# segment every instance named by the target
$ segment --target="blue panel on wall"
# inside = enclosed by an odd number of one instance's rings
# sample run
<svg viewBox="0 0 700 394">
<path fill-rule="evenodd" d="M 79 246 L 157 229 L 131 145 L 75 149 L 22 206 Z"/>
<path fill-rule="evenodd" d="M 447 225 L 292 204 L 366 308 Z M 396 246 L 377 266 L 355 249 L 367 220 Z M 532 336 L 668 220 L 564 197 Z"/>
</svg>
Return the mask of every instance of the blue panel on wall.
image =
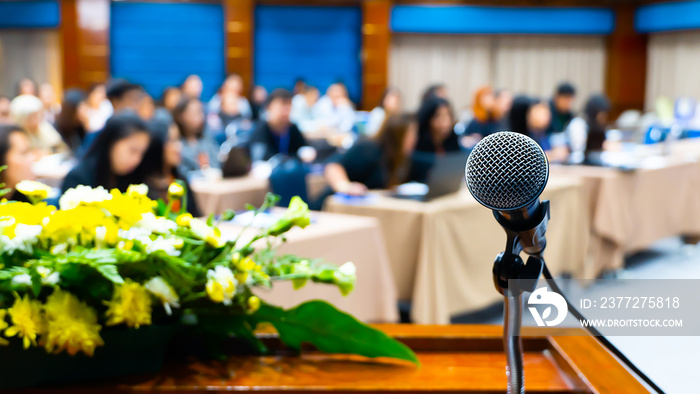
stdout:
<svg viewBox="0 0 700 394">
<path fill-rule="evenodd" d="M 392 8 L 390 25 L 393 32 L 464 34 L 610 34 L 614 28 L 614 14 L 612 10 L 603 8 L 495 7 L 451 5 L 399 5 Z"/>
<path fill-rule="evenodd" d="M 673 2 L 654 4 L 639 7 L 636 11 L 635 16 L 635 27 L 637 31 L 645 33 L 654 32 L 675 30 L 694 29 L 700 28 L 700 1 L 685 1 L 681 2 Z"/>
<path fill-rule="evenodd" d="M 356 7 L 261 6 L 257 6 L 255 12 L 255 49 L 254 72 L 256 83 L 265 87 L 269 90 L 280 87 L 290 89 L 298 78 L 302 78 L 309 84 L 318 88 L 322 94 L 330 84 L 340 81 L 346 84 L 351 99 L 357 103 L 361 96 L 361 66 L 360 62 L 361 38 L 361 11 Z"/>
<path fill-rule="evenodd" d="M 60 23 L 60 15 L 59 2 L 56 0 L 35 0 L 33 1 L 0 1 L 0 28 L 51 28 L 58 27 Z"/>
<path fill-rule="evenodd" d="M 166 87 L 181 84 L 190 73 L 201 76 L 204 86 L 202 98 L 207 101 L 216 91 L 225 77 L 223 10 L 221 6 L 216 4 L 176 3 L 112 3 L 110 40 L 111 52 L 111 72 L 114 77 L 121 77 L 142 85 L 154 98 L 159 98 Z"/>
</svg>

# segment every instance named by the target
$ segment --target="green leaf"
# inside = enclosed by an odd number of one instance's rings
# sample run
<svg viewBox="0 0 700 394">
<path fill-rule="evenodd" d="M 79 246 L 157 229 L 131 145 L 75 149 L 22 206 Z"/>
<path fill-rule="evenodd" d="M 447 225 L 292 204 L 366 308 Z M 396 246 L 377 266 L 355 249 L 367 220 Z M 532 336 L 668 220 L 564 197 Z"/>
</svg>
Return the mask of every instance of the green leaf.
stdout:
<svg viewBox="0 0 700 394">
<path fill-rule="evenodd" d="M 41 291 L 42 285 L 42 279 L 39 273 L 35 270 L 30 270 L 29 273 L 31 280 L 31 288 L 33 293 L 35 297 L 38 297 Z"/>
<path fill-rule="evenodd" d="M 228 221 L 232 220 L 235 216 L 236 214 L 234 210 L 228 209 L 224 211 L 224 212 L 222 215 L 222 220 L 224 221 Z"/>
<path fill-rule="evenodd" d="M 117 267 L 112 264 L 102 264 L 95 267 L 99 273 L 103 275 L 107 279 L 114 283 L 121 284 L 125 282 L 118 272 Z"/>
<path fill-rule="evenodd" d="M 362 323 L 350 315 L 340 311 L 325 301 L 313 300 L 302 304 L 294 308 L 286 310 L 263 303 L 258 311 L 250 317 L 259 322 L 269 322 L 276 328 L 280 336 L 280 340 L 298 352 L 304 342 L 312 343 L 319 350 L 330 353 L 355 354 L 371 358 L 386 357 L 404 360 L 420 364 L 414 352 L 404 344 L 390 337 L 383 332 Z"/>
</svg>

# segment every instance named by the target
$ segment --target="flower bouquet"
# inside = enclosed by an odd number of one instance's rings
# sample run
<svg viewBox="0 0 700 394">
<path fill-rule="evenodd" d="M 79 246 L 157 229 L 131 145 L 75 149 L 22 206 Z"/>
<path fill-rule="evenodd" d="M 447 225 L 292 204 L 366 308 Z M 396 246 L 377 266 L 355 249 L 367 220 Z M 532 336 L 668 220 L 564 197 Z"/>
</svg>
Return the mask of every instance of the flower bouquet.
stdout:
<svg viewBox="0 0 700 394">
<path fill-rule="evenodd" d="M 351 262 L 339 267 L 291 255 L 277 256 L 276 250 L 288 229 L 310 225 L 308 206 L 298 197 L 293 198 L 287 210 L 273 225 L 261 229 L 252 239 L 228 238 L 221 233 L 218 223 L 234 218 L 230 210 L 219 218 L 199 219 L 188 214 L 184 186 L 175 182 L 170 186 L 168 203 L 148 199 L 146 185 L 133 185 L 124 193 L 83 186 L 69 190 L 59 200 L 59 209 L 40 201 L 47 197 L 48 187 L 35 182 L 22 182 L 17 187 L 32 203 L 0 201 L 0 346 L 0 358 L 14 360 L 0 374 L 0 387 L 44 384 L 159 370 L 168 340 L 174 331 L 186 328 L 188 335 L 200 336 L 213 356 L 221 356 L 222 342 L 234 336 L 263 354 L 268 349 L 253 332 L 260 322 L 272 325 L 287 348 L 299 352 L 303 343 L 309 343 L 324 352 L 357 354 L 368 357 L 391 357 L 417 363 L 415 355 L 408 347 L 322 301 L 310 301 L 288 310 L 266 304 L 254 294 L 255 288 L 272 286 L 275 281 L 292 281 L 296 289 L 309 281 L 335 285 L 344 295 L 353 290 L 356 270 Z M 247 207 L 256 214 L 274 206 L 278 198 L 269 194 L 261 208 Z M 29 381 L 20 375 L 24 369 L 35 371 Z M 66 376 L 65 371 L 79 370 L 79 376 Z"/>
</svg>

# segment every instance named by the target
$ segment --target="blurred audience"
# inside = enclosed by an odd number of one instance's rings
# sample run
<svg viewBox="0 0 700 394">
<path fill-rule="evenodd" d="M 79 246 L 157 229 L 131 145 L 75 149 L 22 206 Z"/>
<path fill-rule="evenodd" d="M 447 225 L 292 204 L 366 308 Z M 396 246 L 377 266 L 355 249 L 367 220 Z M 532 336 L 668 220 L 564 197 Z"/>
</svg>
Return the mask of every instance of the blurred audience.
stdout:
<svg viewBox="0 0 700 394">
<path fill-rule="evenodd" d="M 389 87 L 384 92 L 380 100 L 379 106 L 375 107 L 370 113 L 365 130 L 365 134 L 371 136 L 376 135 L 385 119 L 388 115 L 401 113 L 401 96 L 398 89 Z"/>
<path fill-rule="evenodd" d="M 338 82 L 329 86 L 325 95 L 318 100 L 314 107 L 314 114 L 323 128 L 345 133 L 351 131 L 355 122 L 355 112 L 354 107 L 348 96 L 347 90 L 344 84 Z"/>
<path fill-rule="evenodd" d="M 56 95 L 54 89 L 52 85 L 48 83 L 43 83 L 39 86 L 38 95 L 44 106 L 45 118 L 49 123 L 54 124 L 56 116 L 61 110 L 61 105 L 57 101 Z"/>
<path fill-rule="evenodd" d="M 154 115 L 154 120 L 167 124 L 173 123 L 172 114 L 173 110 L 181 100 L 182 94 L 179 88 L 170 86 L 165 88 L 162 93 L 159 105 L 155 110 Z"/>
<path fill-rule="evenodd" d="M 68 147 L 63 141 L 60 134 L 45 119 L 44 105 L 38 97 L 30 95 L 20 95 L 12 100 L 10 106 L 10 114 L 12 121 L 18 125 L 26 132 L 30 142 L 31 147 L 40 156 L 66 151 Z"/>
<path fill-rule="evenodd" d="M 461 141 L 463 145 L 469 148 L 473 147 L 477 143 L 484 137 L 502 129 L 501 119 L 497 119 L 496 98 L 491 87 L 485 86 L 476 91 L 473 101 L 473 117 L 467 126 Z"/>
<path fill-rule="evenodd" d="M 6 96 L 0 95 L 0 125 L 2 124 L 6 124 L 11 123 L 10 112 L 10 102 L 11 102 L 10 98 Z"/>
<path fill-rule="evenodd" d="M 178 170 L 185 176 L 189 177 L 192 172 L 199 171 L 210 168 L 220 168 L 220 164 L 218 158 L 219 148 L 215 141 L 205 134 L 205 119 L 204 108 L 202 102 L 193 98 L 185 98 L 176 107 L 173 112 L 173 117 L 178 129 L 183 143 L 182 152 L 182 161 Z"/>
<path fill-rule="evenodd" d="M 15 96 L 25 95 L 29 95 L 36 96 L 37 94 L 37 87 L 35 82 L 31 79 L 27 78 L 23 78 L 18 82 Z"/>
<path fill-rule="evenodd" d="M 137 172 L 144 177 L 145 181 L 149 188 L 149 197 L 153 199 L 161 199 L 168 203 L 168 187 L 173 181 L 178 180 L 187 184 L 187 180 L 178 170 L 182 162 L 183 143 L 176 124 L 167 125 L 160 123 L 151 127 L 151 140 L 150 145 Z M 187 211 L 195 217 L 201 216 L 193 193 L 188 185 L 187 190 Z M 173 209 L 179 209 L 179 206 L 173 206 Z"/>
<path fill-rule="evenodd" d="M 72 152 L 77 154 L 87 133 L 90 121 L 86 101 L 86 96 L 81 89 L 70 89 L 65 92 L 63 102 L 61 106 L 61 111 L 57 116 L 55 122 L 55 127 Z"/>
<path fill-rule="evenodd" d="M 573 161 L 578 162 L 582 160 L 588 164 L 600 164 L 600 152 L 602 152 L 605 139 L 606 127 L 611 106 L 607 97 L 603 95 L 597 94 L 590 97 L 587 101 L 582 116 L 577 117 L 572 120 L 566 130 L 566 136 L 573 155 Z"/>
<path fill-rule="evenodd" d="M 183 96 L 187 98 L 199 100 L 201 99 L 203 88 L 203 84 L 201 78 L 195 74 L 190 74 L 183 82 L 180 88 Z"/>
<path fill-rule="evenodd" d="M 250 104 L 252 112 L 252 119 L 256 120 L 260 119 L 264 111 L 265 101 L 266 103 L 268 93 L 266 89 L 262 86 L 256 85 L 252 89 L 250 96 Z"/>
<path fill-rule="evenodd" d="M 81 159 L 76 167 L 67 174 L 62 186 L 62 192 L 80 185 L 85 185 L 93 187 L 102 186 L 107 189 L 117 188 L 124 193 L 130 184 L 140 184 L 145 182 L 144 175 L 136 171 L 140 165 L 144 155 L 150 144 L 150 135 L 145 122 L 132 112 L 124 112 L 113 116 L 108 120 L 85 156 Z"/>
<path fill-rule="evenodd" d="M 436 153 L 442 153 L 461 150 L 457 136 L 453 130 L 455 122 L 453 112 L 450 103 L 444 98 L 434 97 L 425 101 L 417 113 L 419 129 L 416 150 L 421 152 Z"/>
<path fill-rule="evenodd" d="M 143 120 L 150 121 L 154 119 L 155 113 L 155 102 L 150 94 L 144 93 L 142 96 L 137 108 L 137 113 Z"/>
<path fill-rule="evenodd" d="M 554 97 L 551 99 L 549 104 L 551 113 L 551 123 L 547 130 L 547 134 L 557 133 L 565 130 L 567 126 L 574 116 L 573 107 L 576 91 L 574 86 L 567 82 L 563 82 L 557 86 Z"/>
<path fill-rule="evenodd" d="M 403 183 L 408 179 L 409 159 L 415 148 L 418 137 L 418 124 L 413 116 L 406 114 L 389 114 L 376 135 L 371 139 L 358 140 L 352 147 L 335 162 L 329 163 L 326 167 L 325 176 L 333 192 L 351 195 L 364 195 L 368 189 L 387 189 Z"/>
<path fill-rule="evenodd" d="M 292 157 L 296 157 L 300 148 L 308 145 L 306 140 L 300 131 L 296 124 L 292 123 L 290 118 L 292 103 L 292 93 L 284 89 L 276 89 L 268 96 L 266 108 L 266 119 L 260 122 L 253 134 L 250 141 L 251 157 L 254 160 L 267 160 L 276 155 L 281 154 Z"/>
<path fill-rule="evenodd" d="M 15 125 L 0 125 L 0 166 L 6 166 L 6 168 L 0 172 L 0 180 L 9 191 L 3 198 L 10 200 L 29 202 L 25 196 L 15 190 L 15 186 L 20 182 L 24 180 L 34 180 L 35 176 L 32 170 L 32 166 L 37 159 L 33 152 L 29 138 L 25 132 L 19 127 Z"/>
<path fill-rule="evenodd" d="M 242 77 L 238 74 L 230 74 L 224 81 L 218 91 L 207 104 L 207 112 L 210 114 L 220 114 L 222 110 L 222 101 L 227 98 L 229 104 L 226 109 L 226 116 L 238 116 L 247 119 L 252 119 L 252 110 L 250 104 L 243 93 L 244 89 L 244 85 Z"/>
<path fill-rule="evenodd" d="M 106 87 L 106 95 L 112 106 L 114 114 L 117 114 L 125 110 L 129 110 L 134 112 L 138 112 L 145 94 L 144 90 L 140 85 L 132 83 L 124 79 L 115 79 Z"/>
<path fill-rule="evenodd" d="M 320 126 L 319 122 L 314 113 L 314 108 L 319 98 L 319 93 L 318 89 L 312 86 L 305 85 L 303 92 L 295 94 L 292 100 L 291 116 L 291 121 L 298 125 L 298 126 L 302 132 L 312 132 L 318 130 Z"/>
<path fill-rule="evenodd" d="M 441 83 L 435 84 L 429 86 L 424 92 L 421 97 L 421 105 L 430 99 L 437 98 L 447 99 L 448 97 L 447 93 L 447 89 L 445 85 Z"/>
<path fill-rule="evenodd" d="M 111 104 L 106 95 L 106 89 L 104 84 L 93 84 L 87 92 L 86 103 L 89 122 L 86 132 L 90 133 L 98 131 L 102 129 L 107 119 L 112 115 L 114 111 Z"/>
<path fill-rule="evenodd" d="M 293 95 L 304 94 L 305 91 L 308 86 L 303 78 L 299 78 L 295 81 L 293 89 Z"/>
<path fill-rule="evenodd" d="M 546 102 L 539 99 L 522 95 L 514 98 L 509 118 L 510 127 L 511 131 L 517 132 L 528 136 L 537 142 L 551 160 L 558 161 L 562 159 L 563 152 L 559 150 L 553 150 L 553 146 L 547 131 L 550 125 L 552 116 L 549 105 Z"/>
</svg>

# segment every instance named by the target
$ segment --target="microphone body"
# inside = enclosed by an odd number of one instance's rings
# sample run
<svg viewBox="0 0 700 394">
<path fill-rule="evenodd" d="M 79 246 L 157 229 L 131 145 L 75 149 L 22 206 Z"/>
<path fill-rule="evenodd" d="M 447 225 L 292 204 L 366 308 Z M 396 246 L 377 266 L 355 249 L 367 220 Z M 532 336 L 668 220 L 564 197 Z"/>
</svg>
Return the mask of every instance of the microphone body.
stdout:
<svg viewBox="0 0 700 394">
<path fill-rule="evenodd" d="M 468 188 L 477 201 L 494 212 L 494 216 L 507 233 L 515 233 L 520 249 L 531 255 L 541 255 L 546 245 L 545 233 L 549 216 L 548 204 L 540 203 L 539 197 L 546 185 L 549 174 L 549 164 L 543 151 L 535 141 L 524 135 L 512 132 L 498 132 L 485 137 L 475 147 L 468 158 L 465 172 Z"/>
</svg>

